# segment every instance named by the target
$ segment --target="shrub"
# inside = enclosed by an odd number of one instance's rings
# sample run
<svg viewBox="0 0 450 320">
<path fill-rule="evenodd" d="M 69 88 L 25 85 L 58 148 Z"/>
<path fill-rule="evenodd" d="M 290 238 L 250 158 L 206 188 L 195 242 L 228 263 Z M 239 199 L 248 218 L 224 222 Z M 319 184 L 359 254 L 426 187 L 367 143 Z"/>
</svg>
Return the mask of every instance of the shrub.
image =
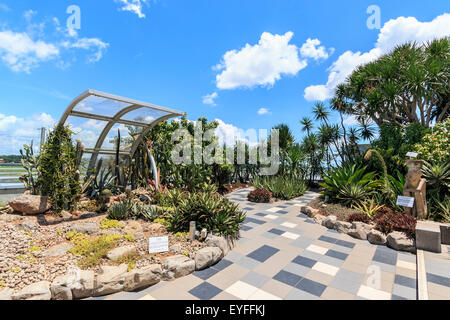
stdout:
<svg viewBox="0 0 450 320">
<path fill-rule="evenodd" d="M 357 210 L 361 213 L 371 218 L 373 218 L 378 211 L 383 206 L 377 205 L 374 199 L 371 199 L 371 200 L 364 202 L 363 202 L 360 204 L 355 205 L 353 208 Z"/>
<path fill-rule="evenodd" d="M 356 214 L 351 214 L 351 215 L 347 217 L 346 221 L 350 223 L 357 222 L 369 223 L 372 221 L 370 217 L 368 215 L 361 213 L 354 213 Z"/>
<path fill-rule="evenodd" d="M 159 191 L 155 194 L 154 199 L 154 203 L 161 207 L 176 207 L 183 200 L 187 198 L 188 194 L 178 189 L 174 189 L 170 190 Z"/>
<path fill-rule="evenodd" d="M 245 214 L 239 210 L 239 206 L 232 203 L 227 199 L 218 195 L 213 195 L 206 193 L 194 193 L 189 195 L 187 199 L 181 201 L 174 213 L 169 216 L 168 221 L 168 229 L 173 232 L 186 232 L 189 228 L 190 221 L 196 221 L 198 229 L 205 228 L 211 232 L 223 235 L 236 235 L 245 219 Z"/>
<path fill-rule="evenodd" d="M 254 186 L 258 189 L 263 189 L 267 190 L 275 197 L 282 200 L 290 200 L 294 198 L 302 196 L 307 191 L 307 187 L 304 181 L 298 179 L 294 177 L 272 176 L 268 176 L 264 177 L 258 177 L 254 179 Z"/>
<path fill-rule="evenodd" d="M 270 192 L 264 189 L 258 189 L 253 191 L 248 194 L 247 199 L 252 202 L 261 203 L 269 203 L 271 199 L 272 195 Z"/>
<path fill-rule="evenodd" d="M 133 207 L 133 204 L 131 200 L 126 200 L 119 203 L 113 205 L 109 208 L 108 213 L 108 218 L 112 220 L 125 220 L 131 215 L 131 211 Z"/>
<path fill-rule="evenodd" d="M 330 196 L 330 198 L 349 206 L 359 204 L 373 194 L 376 188 L 380 186 L 380 181 L 376 180 L 375 176 L 375 172 L 365 173 L 365 167 L 359 167 L 355 165 L 347 165 L 340 168 L 334 168 L 324 175 L 324 182 L 320 184 L 325 190 L 322 194 Z"/>
<path fill-rule="evenodd" d="M 100 228 L 104 230 L 109 229 L 116 229 L 123 228 L 123 225 L 117 220 L 113 220 L 106 218 L 102 220 L 100 224 Z"/>
<path fill-rule="evenodd" d="M 387 235 L 388 234 L 394 231 L 404 232 L 409 238 L 414 239 L 415 237 L 415 230 L 417 221 L 415 217 L 401 213 L 396 213 L 390 212 L 392 213 L 387 213 L 379 216 L 376 221 L 376 229 Z"/>
<path fill-rule="evenodd" d="M 421 159 L 425 160 L 429 162 L 439 162 L 446 163 L 450 162 L 450 150 L 448 146 L 450 145 L 450 119 L 448 119 L 443 122 L 439 123 L 432 129 L 432 133 L 425 135 L 421 141 L 415 145 L 415 149 Z"/>
</svg>

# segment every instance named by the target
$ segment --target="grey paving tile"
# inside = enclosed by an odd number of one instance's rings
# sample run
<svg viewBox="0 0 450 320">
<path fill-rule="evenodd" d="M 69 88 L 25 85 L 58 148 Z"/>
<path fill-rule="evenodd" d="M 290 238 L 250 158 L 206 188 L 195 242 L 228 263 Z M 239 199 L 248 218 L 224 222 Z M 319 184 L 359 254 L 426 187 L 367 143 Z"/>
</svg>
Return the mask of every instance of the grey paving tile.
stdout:
<svg viewBox="0 0 450 320">
<path fill-rule="evenodd" d="M 198 298 L 202 300 L 209 300 L 219 294 L 222 290 L 206 282 L 205 282 L 190 290 L 189 293 Z"/>
<path fill-rule="evenodd" d="M 283 268 L 283 270 L 297 275 L 303 277 L 309 272 L 312 270 L 308 267 L 307 267 L 294 263 L 291 262 Z"/>
<path fill-rule="evenodd" d="M 417 296 L 417 290 L 409 287 L 403 286 L 398 284 L 394 284 L 393 292 L 393 296 L 394 295 L 405 298 L 409 300 L 416 300 Z"/>
<path fill-rule="evenodd" d="M 253 229 L 255 227 L 251 226 L 250 227 L 250 223 L 246 225 L 242 225 L 241 227 L 241 231 L 248 231 Z"/>
<path fill-rule="evenodd" d="M 219 272 L 219 270 L 211 268 L 208 268 L 200 271 L 196 271 L 192 274 L 195 276 L 203 280 L 207 280 L 208 279 L 214 275 Z"/>
<path fill-rule="evenodd" d="M 338 240 L 336 243 L 337 245 L 349 248 L 354 248 L 355 244 L 355 243 L 343 240 Z"/>
<path fill-rule="evenodd" d="M 262 234 L 262 236 L 268 239 L 272 239 L 271 240 L 279 237 L 279 235 L 274 233 L 266 232 Z"/>
<path fill-rule="evenodd" d="M 427 273 L 427 281 L 430 282 L 444 286 L 449 287 L 450 287 L 450 278 L 430 273 Z"/>
<path fill-rule="evenodd" d="M 267 232 L 273 233 L 277 235 L 283 235 L 281 234 L 285 233 L 285 231 L 278 229 L 275 228 L 270 230 Z"/>
<path fill-rule="evenodd" d="M 213 268 L 220 271 L 225 269 L 234 263 L 230 260 L 229 259 L 229 258 L 227 254 L 226 259 L 223 259 L 211 267 L 212 268 Z M 243 257 L 245 256 L 240 255 Z"/>
<path fill-rule="evenodd" d="M 317 261 L 306 257 L 298 256 L 292 260 L 292 262 L 306 267 L 311 268 L 317 263 Z"/>
<path fill-rule="evenodd" d="M 254 251 L 247 256 L 260 262 L 264 262 L 269 259 L 269 258 L 281 250 L 265 245 L 264 246 Z"/>
<path fill-rule="evenodd" d="M 333 243 L 333 244 L 336 243 L 339 239 L 325 235 L 324 235 L 320 237 L 319 237 L 318 241 L 319 240 L 326 242 Z"/>
<path fill-rule="evenodd" d="M 361 286 L 362 282 L 363 282 L 364 276 L 344 269 L 340 269 L 330 284 L 331 287 L 353 294 L 357 294 L 358 291 Z"/>
<path fill-rule="evenodd" d="M 300 290 L 306 291 L 307 292 L 318 297 L 320 297 L 325 290 L 326 286 L 322 284 L 312 280 L 305 278 L 303 278 L 295 287 Z"/>
<path fill-rule="evenodd" d="M 249 217 L 248 216 L 244 222 L 244 224 L 246 224 L 250 222 L 254 223 L 258 225 L 261 225 L 266 223 L 265 221 Z"/>
<path fill-rule="evenodd" d="M 317 300 L 320 298 L 316 296 L 309 293 L 305 291 L 294 288 L 285 298 L 285 300 Z"/>
<path fill-rule="evenodd" d="M 427 273 L 429 273 L 444 277 L 450 277 L 450 261 L 446 263 L 438 261 L 431 259 L 426 259 L 425 264 Z"/>
<path fill-rule="evenodd" d="M 416 289 L 416 279 L 414 279 L 404 276 L 396 274 L 394 282 L 396 284 L 404 286 L 411 288 Z"/>
<path fill-rule="evenodd" d="M 234 251 L 230 251 L 226 256 L 226 260 L 227 260 L 231 262 L 236 262 L 240 260 L 240 259 L 245 256 Z"/>
<path fill-rule="evenodd" d="M 391 265 L 396 265 L 397 261 L 397 252 L 392 250 L 391 251 L 387 251 L 383 249 L 380 249 L 384 247 L 378 247 L 376 251 L 373 258 L 373 261 L 379 262 Z"/>
<path fill-rule="evenodd" d="M 273 279 L 281 282 L 291 286 L 295 286 L 299 281 L 303 279 L 301 276 L 282 270 L 274 276 Z"/>
<path fill-rule="evenodd" d="M 252 259 L 254 258 L 245 257 L 245 256 L 235 263 L 247 269 L 252 270 L 257 267 L 260 263 L 259 261 Z"/>
<path fill-rule="evenodd" d="M 328 264 L 333 266 L 340 267 L 343 265 L 344 261 L 345 260 L 337 259 L 329 256 L 323 255 L 319 260 L 320 262 Z"/>
<path fill-rule="evenodd" d="M 291 245 L 301 248 L 305 249 L 311 245 L 315 240 L 310 238 L 304 237 L 300 237 L 291 243 Z"/>
<path fill-rule="evenodd" d="M 270 280 L 270 278 L 266 276 L 253 272 L 249 272 L 248 274 L 241 279 L 241 281 L 245 282 L 258 288 L 262 287 L 266 282 Z"/>
<path fill-rule="evenodd" d="M 380 268 L 381 271 L 383 271 L 391 273 L 395 273 L 395 268 L 397 268 L 393 265 L 382 263 L 383 262 L 372 261 L 371 266 L 375 266 Z"/>
<path fill-rule="evenodd" d="M 338 259 L 345 261 L 348 256 L 348 254 L 344 253 L 334 250 L 330 249 L 326 254 L 326 256 L 332 257 Z"/>
<path fill-rule="evenodd" d="M 309 251 L 305 251 L 301 253 L 300 256 L 305 257 L 318 261 L 324 257 L 323 255 L 313 252 Z"/>
</svg>

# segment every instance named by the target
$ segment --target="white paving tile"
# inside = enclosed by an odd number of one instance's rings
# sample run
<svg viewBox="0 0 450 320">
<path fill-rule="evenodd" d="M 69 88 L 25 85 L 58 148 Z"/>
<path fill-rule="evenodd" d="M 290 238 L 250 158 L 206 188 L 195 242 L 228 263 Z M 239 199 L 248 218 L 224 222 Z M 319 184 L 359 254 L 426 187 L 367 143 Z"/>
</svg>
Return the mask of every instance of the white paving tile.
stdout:
<svg viewBox="0 0 450 320">
<path fill-rule="evenodd" d="M 224 291 L 240 299 L 245 300 L 246 300 L 258 290 L 258 288 L 246 283 L 241 281 L 238 281 Z"/>
<path fill-rule="evenodd" d="M 375 289 L 371 287 L 362 285 L 359 290 L 357 294 L 357 296 L 365 298 L 371 300 L 390 300 L 391 298 L 391 294 L 387 292 Z"/>
<path fill-rule="evenodd" d="M 309 251 L 317 253 L 323 255 L 330 249 L 315 245 L 311 245 L 305 249 L 308 251 Z"/>
<path fill-rule="evenodd" d="M 339 270 L 340 269 L 336 267 L 331 265 L 320 262 L 317 262 L 313 267 L 312 269 L 332 276 L 335 276 Z"/>
<path fill-rule="evenodd" d="M 278 216 L 272 215 L 266 215 L 265 218 L 272 220 L 274 220 L 278 218 Z"/>
<path fill-rule="evenodd" d="M 414 263 L 409 262 L 398 259 L 397 262 L 397 267 L 405 268 L 407 269 L 414 270 L 415 272 L 416 268 L 416 264 Z"/>
<path fill-rule="evenodd" d="M 274 213 L 280 211 L 284 209 L 282 208 L 276 207 L 272 207 L 274 208 L 271 208 L 267 210 L 266 211 Z"/>
<path fill-rule="evenodd" d="M 260 289 L 259 289 L 249 297 L 248 300 L 260 300 L 264 301 L 271 300 L 282 300 L 281 298 L 267 292 Z"/>
<path fill-rule="evenodd" d="M 298 225 L 293 223 L 287 222 L 284 223 L 282 223 L 281 226 L 293 229 L 294 228 Z"/>
<path fill-rule="evenodd" d="M 296 234 L 289 232 L 285 232 L 285 233 L 281 235 L 283 237 L 294 240 L 298 239 L 300 236 L 297 234 Z"/>
</svg>

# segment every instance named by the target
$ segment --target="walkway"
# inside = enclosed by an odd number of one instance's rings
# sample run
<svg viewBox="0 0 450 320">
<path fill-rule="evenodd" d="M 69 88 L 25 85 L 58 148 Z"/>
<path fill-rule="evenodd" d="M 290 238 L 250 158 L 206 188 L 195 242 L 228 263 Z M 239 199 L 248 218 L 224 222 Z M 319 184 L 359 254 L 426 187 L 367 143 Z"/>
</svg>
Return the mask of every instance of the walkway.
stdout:
<svg viewBox="0 0 450 320">
<path fill-rule="evenodd" d="M 242 237 L 235 248 L 221 262 L 210 268 L 170 282 L 162 282 L 141 292 L 123 293 L 94 299 L 117 300 L 152 300 L 156 299 L 169 300 L 229 299 L 256 300 L 283 299 L 299 300 L 310 299 L 403 299 L 417 299 L 416 262 L 416 255 L 395 251 L 384 246 L 375 246 L 366 241 L 359 240 L 318 225 L 311 219 L 300 213 L 300 207 L 319 195 L 311 192 L 300 198 L 289 201 L 270 204 L 256 204 L 245 201 L 249 190 L 244 188 L 227 196 L 247 212 L 247 219 L 241 232 Z"/>
</svg>

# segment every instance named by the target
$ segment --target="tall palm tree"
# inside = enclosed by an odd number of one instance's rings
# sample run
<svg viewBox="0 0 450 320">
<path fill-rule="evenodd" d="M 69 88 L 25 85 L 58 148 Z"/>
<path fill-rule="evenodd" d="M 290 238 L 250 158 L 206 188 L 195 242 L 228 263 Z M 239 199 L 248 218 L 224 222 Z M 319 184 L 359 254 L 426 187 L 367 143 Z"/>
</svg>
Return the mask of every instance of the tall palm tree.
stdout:
<svg viewBox="0 0 450 320">
<path fill-rule="evenodd" d="M 308 117 L 304 117 L 300 122 L 300 123 L 302 126 L 302 132 L 307 132 L 307 135 L 311 135 L 310 134 L 314 127 L 313 121 L 309 118 Z"/>
<path fill-rule="evenodd" d="M 313 114 L 315 115 L 315 119 L 321 121 L 323 121 L 328 127 L 328 120 L 330 113 L 330 112 L 323 102 L 319 102 L 317 103 L 316 103 L 313 109 Z"/>
<path fill-rule="evenodd" d="M 366 140 L 369 140 L 373 138 L 375 134 L 375 129 L 372 125 L 372 123 L 371 121 L 364 118 L 363 118 L 359 120 L 359 131 L 362 138 Z"/>
</svg>

